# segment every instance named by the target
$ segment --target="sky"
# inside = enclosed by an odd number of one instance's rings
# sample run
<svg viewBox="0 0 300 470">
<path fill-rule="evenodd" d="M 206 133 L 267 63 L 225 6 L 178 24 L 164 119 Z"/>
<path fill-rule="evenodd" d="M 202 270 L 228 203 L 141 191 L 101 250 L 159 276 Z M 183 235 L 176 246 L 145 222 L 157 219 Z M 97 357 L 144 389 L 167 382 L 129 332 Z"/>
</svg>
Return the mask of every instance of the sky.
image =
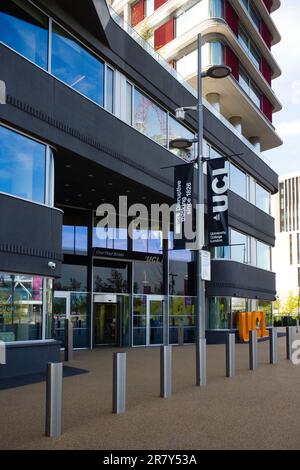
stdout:
<svg viewBox="0 0 300 470">
<path fill-rule="evenodd" d="M 283 110 L 273 115 L 276 130 L 284 142 L 282 146 L 264 153 L 272 167 L 279 175 L 283 175 L 300 170 L 300 33 L 300 26 L 299 22 L 300 14 L 300 0 L 281 0 L 281 8 L 272 14 L 272 17 L 277 26 L 282 37 L 282 41 L 271 49 L 282 71 L 282 76 L 274 80 L 272 84 L 274 90 L 280 101 L 283 106 Z"/>
</svg>

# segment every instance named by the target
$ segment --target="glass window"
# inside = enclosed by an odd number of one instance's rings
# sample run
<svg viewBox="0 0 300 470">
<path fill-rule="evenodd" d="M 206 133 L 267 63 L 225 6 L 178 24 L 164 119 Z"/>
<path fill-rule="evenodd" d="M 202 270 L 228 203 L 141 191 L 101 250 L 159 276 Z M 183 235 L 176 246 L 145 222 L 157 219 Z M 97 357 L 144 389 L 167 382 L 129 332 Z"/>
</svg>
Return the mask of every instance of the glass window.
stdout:
<svg viewBox="0 0 300 470">
<path fill-rule="evenodd" d="M 240 232 L 239 232 L 232 229 L 230 230 L 231 250 L 231 260 L 236 261 L 242 263 L 247 263 L 248 261 L 248 237 Z"/>
<path fill-rule="evenodd" d="M 267 270 L 271 270 L 271 247 L 268 245 L 257 240 L 256 242 L 257 250 L 257 267 L 263 269 Z"/>
<path fill-rule="evenodd" d="M 256 206 L 265 212 L 269 214 L 270 214 L 270 193 L 261 186 L 260 185 L 256 183 Z"/>
<path fill-rule="evenodd" d="M 133 251 L 146 253 L 161 254 L 162 252 L 162 232 L 158 230 L 135 229 L 133 232 Z"/>
<path fill-rule="evenodd" d="M 239 84 L 258 108 L 262 107 L 261 106 L 261 96 L 259 91 L 256 86 L 252 83 L 248 76 L 244 71 L 240 70 L 239 77 Z"/>
<path fill-rule="evenodd" d="M 249 10 L 250 16 L 257 30 L 260 32 L 260 19 L 254 8 L 251 1 L 250 3 L 249 1 Z"/>
<path fill-rule="evenodd" d="M 127 124 L 132 125 L 132 121 L 133 101 L 133 89 L 132 85 L 128 82 L 126 82 L 126 122 Z"/>
<path fill-rule="evenodd" d="M 114 71 L 109 67 L 107 67 L 106 78 L 106 109 L 112 113 L 114 112 Z"/>
<path fill-rule="evenodd" d="M 167 113 L 163 110 L 137 89 L 135 87 L 134 92 L 134 127 L 139 131 L 161 145 L 166 147 L 167 141 Z"/>
<path fill-rule="evenodd" d="M 248 178 L 246 174 L 235 166 L 236 165 L 230 164 L 230 190 L 231 190 L 237 194 L 245 199 L 247 199 L 247 194 Z"/>
<path fill-rule="evenodd" d="M 219 18 L 223 18 L 224 16 L 224 1 L 222 0 L 209 0 L 209 17 Z"/>
<path fill-rule="evenodd" d="M 163 294 L 163 267 L 161 262 L 155 263 L 149 263 L 141 261 L 136 261 L 134 264 L 134 293 L 143 294 Z"/>
<path fill-rule="evenodd" d="M 146 345 L 146 318 L 147 300 L 147 296 L 134 296 L 133 299 L 133 346 L 142 345 Z"/>
<path fill-rule="evenodd" d="M 169 141 L 179 138 L 195 139 L 194 133 L 189 130 L 184 126 L 177 121 L 171 116 L 169 116 Z M 170 149 L 172 153 L 173 153 L 179 157 L 183 158 L 187 160 L 191 160 L 195 158 L 196 152 L 195 143 L 188 150 Z"/>
<path fill-rule="evenodd" d="M 93 229 L 93 247 L 98 248 L 103 248 L 119 250 L 128 250 L 128 231 L 124 228 L 118 228 L 98 227 Z"/>
<path fill-rule="evenodd" d="M 225 60 L 224 59 L 224 47 L 222 43 L 220 41 L 216 40 L 210 40 L 212 41 L 208 41 L 202 46 L 203 64 L 204 67 L 208 67 L 212 65 L 219 65 L 224 64 Z"/>
<path fill-rule="evenodd" d="M 207 329 L 212 330 L 226 329 L 230 329 L 230 297 L 210 297 L 208 300 L 208 304 Z"/>
<path fill-rule="evenodd" d="M 185 297 L 171 296 L 169 303 L 169 340 L 170 344 L 177 344 L 179 341 L 179 329 L 182 325 L 183 328 L 184 340 L 186 344 L 194 342 L 195 336 L 195 297 Z"/>
<path fill-rule="evenodd" d="M 261 61 L 260 55 L 245 32 L 241 27 L 239 30 L 239 41 L 245 51 L 249 56 L 254 64 L 258 69 L 260 69 Z"/>
<path fill-rule="evenodd" d="M 78 255 L 87 255 L 88 235 L 88 228 L 83 226 L 72 226 L 64 225 L 63 227 L 62 244 L 64 253 Z"/>
<path fill-rule="evenodd" d="M 58 78 L 71 87 L 90 99 L 102 106 L 104 105 L 104 65 L 102 61 L 98 59 L 89 52 L 68 33 L 63 29 L 54 23 L 53 24 L 52 47 L 52 73 Z"/>
<path fill-rule="evenodd" d="M 186 32 L 193 28 L 208 17 L 207 4 L 206 0 L 201 0 L 181 14 L 176 18 L 176 22 L 175 26 L 176 30 L 176 37 L 180 37 Z"/>
<path fill-rule="evenodd" d="M 64 264 L 63 263 L 62 268 L 61 278 L 54 281 L 54 290 L 61 291 L 87 292 L 87 267 L 82 265 Z"/>
<path fill-rule="evenodd" d="M 177 71 L 181 76 L 186 78 L 197 73 L 198 64 L 197 63 L 198 57 L 198 53 L 197 49 L 196 49 L 185 55 L 176 61 L 176 69 Z"/>
<path fill-rule="evenodd" d="M 0 126 L 0 191 L 33 201 L 41 203 L 45 203 L 45 179 L 46 157 L 46 146 L 39 143 L 4 127 Z"/>
<path fill-rule="evenodd" d="M 113 263 L 99 261 L 95 260 L 94 264 L 93 273 L 93 288 L 94 292 L 113 293 L 128 293 L 128 267 L 126 263 Z"/>
<path fill-rule="evenodd" d="M 261 96 L 257 88 L 250 82 L 250 93 L 249 95 L 251 99 L 259 109 L 261 106 Z"/>
<path fill-rule="evenodd" d="M 169 289 L 170 295 L 195 295 L 195 264 L 192 258 L 192 252 L 188 250 L 178 250 L 174 251 L 169 251 Z"/>
<path fill-rule="evenodd" d="M 44 14 L 34 7 L 28 1 L 16 0 L 1 0 L 0 5 L 0 40 L 4 43 L 30 60 L 42 68 L 47 69 L 48 63 L 48 19 Z"/>
<path fill-rule="evenodd" d="M 38 276 L 31 276 L 19 274 L 11 274 L 0 272 L 0 340 L 5 342 L 37 340 L 42 339 L 42 322 L 43 300 L 43 278 Z"/>
<path fill-rule="evenodd" d="M 232 304 L 232 328 L 234 329 L 238 329 L 239 327 L 239 313 L 243 313 L 248 311 L 248 300 L 243 298 L 237 298 L 233 297 L 231 300 Z"/>
</svg>

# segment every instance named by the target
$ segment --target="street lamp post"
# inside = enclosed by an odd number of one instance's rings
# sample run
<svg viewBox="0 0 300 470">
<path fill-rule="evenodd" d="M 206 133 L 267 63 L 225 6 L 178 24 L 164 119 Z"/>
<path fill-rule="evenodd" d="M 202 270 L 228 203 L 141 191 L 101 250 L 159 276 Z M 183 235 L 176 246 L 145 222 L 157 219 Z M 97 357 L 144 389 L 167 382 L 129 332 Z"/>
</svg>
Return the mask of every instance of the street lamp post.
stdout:
<svg viewBox="0 0 300 470">
<path fill-rule="evenodd" d="M 198 133 L 197 139 L 176 139 L 170 142 L 171 148 L 189 148 L 192 144 L 197 142 L 197 156 L 196 160 L 198 164 L 197 181 L 197 205 L 196 230 L 197 236 L 196 285 L 197 297 L 196 306 L 196 385 L 201 386 L 206 385 L 206 344 L 205 331 L 206 327 L 205 310 L 205 282 L 202 278 L 201 267 L 201 252 L 204 245 L 205 236 L 204 231 L 204 206 L 205 198 L 204 192 L 203 153 L 203 111 L 202 88 L 202 79 L 206 77 L 221 79 L 227 77 L 231 72 L 230 68 L 224 65 L 214 66 L 202 73 L 202 35 L 198 34 L 198 65 L 197 70 L 198 76 L 197 80 L 198 94 L 197 106 L 193 106 L 183 107 L 176 110 L 176 115 L 177 119 L 185 120 L 185 110 L 197 111 Z"/>
</svg>

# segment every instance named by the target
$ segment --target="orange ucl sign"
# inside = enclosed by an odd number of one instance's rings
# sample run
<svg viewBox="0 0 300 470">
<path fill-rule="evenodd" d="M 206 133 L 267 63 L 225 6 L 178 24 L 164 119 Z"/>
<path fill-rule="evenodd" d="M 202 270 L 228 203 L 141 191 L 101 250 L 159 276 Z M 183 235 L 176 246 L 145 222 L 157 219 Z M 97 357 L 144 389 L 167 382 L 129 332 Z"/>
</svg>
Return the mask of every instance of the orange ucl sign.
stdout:
<svg viewBox="0 0 300 470">
<path fill-rule="evenodd" d="M 269 337 L 269 332 L 266 328 L 266 312 L 244 312 L 239 314 L 239 334 L 240 340 L 245 341 L 249 341 L 249 332 L 253 330 L 258 330 L 258 337 Z"/>
</svg>

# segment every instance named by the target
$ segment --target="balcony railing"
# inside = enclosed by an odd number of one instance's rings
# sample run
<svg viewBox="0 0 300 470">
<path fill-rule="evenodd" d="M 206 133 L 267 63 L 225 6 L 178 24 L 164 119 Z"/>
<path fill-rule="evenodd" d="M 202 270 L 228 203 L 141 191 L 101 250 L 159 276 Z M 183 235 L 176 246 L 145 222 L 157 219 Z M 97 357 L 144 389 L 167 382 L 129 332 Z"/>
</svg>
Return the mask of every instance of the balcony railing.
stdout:
<svg viewBox="0 0 300 470">
<path fill-rule="evenodd" d="M 144 38 L 139 35 L 137 31 L 130 26 L 123 18 L 119 16 L 113 8 L 109 6 L 110 13 L 113 20 L 123 29 L 145 50 L 165 69 L 181 84 L 191 93 L 197 98 L 197 91 L 167 62 Z"/>
</svg>

